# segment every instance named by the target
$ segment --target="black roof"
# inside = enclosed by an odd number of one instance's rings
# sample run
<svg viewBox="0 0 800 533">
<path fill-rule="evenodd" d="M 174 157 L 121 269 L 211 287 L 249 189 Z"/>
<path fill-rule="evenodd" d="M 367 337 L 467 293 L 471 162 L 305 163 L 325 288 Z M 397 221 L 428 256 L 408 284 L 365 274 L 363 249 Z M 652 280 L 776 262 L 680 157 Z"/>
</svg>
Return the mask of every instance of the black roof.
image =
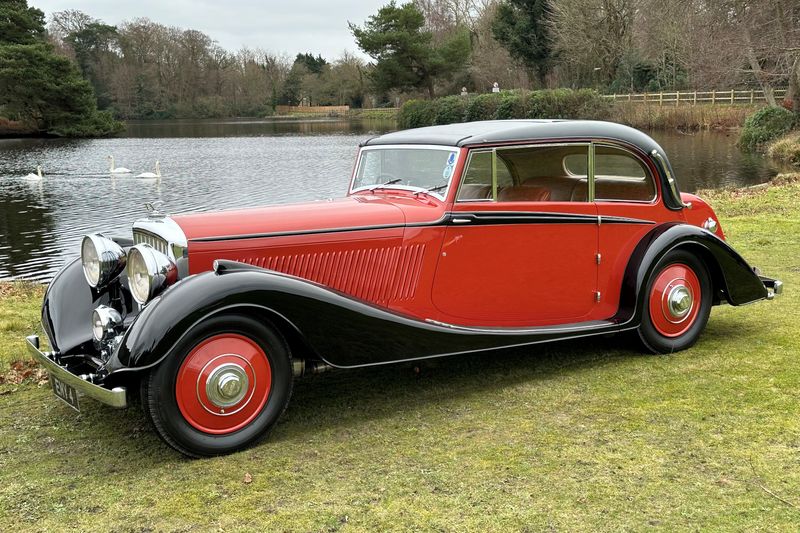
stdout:
<svg viewBox="0 0 800 533">
<path fill-rule="evenodd" d="M 480 144 L 535 140 L 584 138 L 605 139 L 623 141 L 636 146 L 647 154 L 656 148 L 661 154 L 665 154 L 658 144 L 646 134 L 636 129 L 612 122 L 584 120 L 495 120 L 460 123 L 404 130 L 375 137 L 363 142 L 362 146 L 398 144 L 423 144 L 453 146 L 459 147 Z"/>
</svg>

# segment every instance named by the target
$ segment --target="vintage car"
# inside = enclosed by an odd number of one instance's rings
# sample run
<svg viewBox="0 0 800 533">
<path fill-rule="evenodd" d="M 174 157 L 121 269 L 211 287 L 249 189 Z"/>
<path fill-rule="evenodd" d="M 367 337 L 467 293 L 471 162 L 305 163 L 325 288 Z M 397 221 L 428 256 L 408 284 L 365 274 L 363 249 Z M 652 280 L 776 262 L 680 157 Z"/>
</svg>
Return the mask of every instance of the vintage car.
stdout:
<svg viewBox="0 0 800 533">
<path fill-rule="evenodd" d="M 115 407 L 127 407 L 137 391 L 144 410 L 163 440 L 185 455 L 206 456 L 228 453 L 254 443 L 272 428 L 289 402 L 294 378 L 308 373 L 449 356 L 634 330 L 648 351 L 668 354 L 694 345 L 706 324 L 713 304 L 747 304 L 781 293 L 781 282 L 762 276 L 726 243 L 721 225 L 711 208 L 696 195 L 680 194 L 665 152 L 650 137 L 634 129 L 605 121 L 526 120 L 477 122 L 406 130 L 363 141 L 345 199 L 212 213 L 165 216 L 155 211 L 133 224 L 131 238 L 111 238 L 99 233 L 84 236 L 80 256 L 55 275 L 44 297 L 42 318 L 52 351 L 41 352 L 37 336 L 28 337 L 30 353 L 49 370 L 55 394 L 77 409 L 79 393 Z"/>
</svg>

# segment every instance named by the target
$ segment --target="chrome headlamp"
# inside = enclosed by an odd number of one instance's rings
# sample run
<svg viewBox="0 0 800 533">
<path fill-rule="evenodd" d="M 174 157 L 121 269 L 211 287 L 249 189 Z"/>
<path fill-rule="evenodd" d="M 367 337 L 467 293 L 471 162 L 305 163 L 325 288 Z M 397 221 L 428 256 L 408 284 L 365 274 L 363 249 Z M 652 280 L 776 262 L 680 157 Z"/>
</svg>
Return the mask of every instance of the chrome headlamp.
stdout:
<svg viewBox="0 0 800 533">
<path fill-rule="evenodd" d="M 100 341 L 106 340 L 114 336 L 117 330 L 122 325 L 123 320 L 119 312 L 113 308 L 106 306 L 99 306 L 92 312 L 92 332 L 95 340 Z"/>
<path fill-rule="evenodd" d="M 127 272 L 130 291 L 133 297 L 139 304 L 143 305 L 165 288 L 177 281 L 177 266 L 171 259 L 148 244 L 137 244 L 130 249 L 128 255 Z"/>
<path fill-rule="evenodd" d="M 81 246 L 81 260 L 85 277 L 89 285 L 94 288 L 101 287 L 114 280 L 123 270 L 126 264 L 126 256 L 124 250 L 115 242 L 99 234 L 90 234 L 83 238 Z"/>
</svg>

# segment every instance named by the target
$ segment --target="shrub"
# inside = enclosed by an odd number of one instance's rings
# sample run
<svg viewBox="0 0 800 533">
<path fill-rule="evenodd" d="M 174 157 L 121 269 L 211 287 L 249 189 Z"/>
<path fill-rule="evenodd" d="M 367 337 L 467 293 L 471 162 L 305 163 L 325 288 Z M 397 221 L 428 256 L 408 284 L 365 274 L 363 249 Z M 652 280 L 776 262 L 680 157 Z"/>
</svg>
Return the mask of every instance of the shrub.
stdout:
<svg viewBox="0 0 800 533">
<path fill-rule="evenodd" d="M 421 100 L 409 100 L 403 104 L 398 113 L 397 119 L 399 128 L 413 128 L 433 125 L 435 118 L 435 111 L 433 101 Z"/>
<path fill-rule="evenodd" d="M 740 136 L 739 143 L 743 148 L 754 149 L 764 145 L 766 143 L 786 134 L 791 130 L 795 123 L 795 117 L 793 113 L 781 107 L 774 106 L 770 106 L 761 109 L 752 114 L 746 119 Z"/>
<path fill-rule="evenodd" d="M 595 119 L 606 118 L 610 115 L 612 103 L 593 90 L 585 89 L 579 90 L 558 89 L 529 92 L 525 91 L 511 91 L 481 94 L 473 97 L 449 96 L 433 100 L 409 100 L 403 105 L 398 113 L 398 124 L 400 128 L 410 128 L 467 121 L 492 120 L 497 119 L 552 118 Z"/>
<path fill-rule="evenodd" d="M 491 120 L 495 118 L 497 111 L 502 99 L 501 93 L 489 93 L 479 95 L 471 99 L 467 106 L 465 114 L 465 121 Z"/>
<path fill-rule="evenodd" d="M 512 91 L 503 93 L 496 111 L 494 118 L 502 120 L 524 118 L 526 113 L 525 108 L 527 99 L 527 95 L 521 92 Z"/>
<path fill-rule="evenodd" d="M 467 105 L 467 98 L 460 96 L 450 96 L 434 100 L 435 114 L 433 123 L 438 125 L 443 124 L 447 124 L 463 122 Z"/>
<path fill-rule="evenodd" d="M 553 90 L 532 91 L 528 99 L 526 117 L 536 119 L 554 118 L 577 119 L 596 119 L 607 118 L 610 114 L 612 103 L 595 91 L 590 89 L 571 90 L 567 89 L 557 89 Z"/>
</svg>

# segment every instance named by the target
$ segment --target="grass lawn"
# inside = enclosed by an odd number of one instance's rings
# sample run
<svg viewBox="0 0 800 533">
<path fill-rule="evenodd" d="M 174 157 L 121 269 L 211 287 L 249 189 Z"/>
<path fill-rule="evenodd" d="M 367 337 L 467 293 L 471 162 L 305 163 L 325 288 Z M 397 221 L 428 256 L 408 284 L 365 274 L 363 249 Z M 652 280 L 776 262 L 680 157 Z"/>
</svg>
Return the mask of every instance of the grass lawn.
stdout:
<svg viewBox="0 0 800 533">
<path fill-rule="evenodd" d="M 800 518 L 800 183 L 775 188 L 711 194 L 730 242 L 754 264 L 787 283 L 785 294 L 776 300 L 738 308 L 716 307 L 697 347 L 671 356 L 642 356 L 630 342 L 615 337 L 564 343 L 496 354 L 455 358 L 424 365 L 419 376 L 406 365 L 327 374 L 298 381 L 290 408 L 267 442 L 236 455 L 208 460 L 187 460 L 159 442 L 138 409 L 115 411 L 85 399 L 81 416 L 54 399 L 47 385 L 31 380 L 0 385 L 0 530 L 266 530 L 549 530 L 799 530 Z M 6 372 L 11 360 L 25 358 L 21 339 L 36 327 L 41 288 L 0 286 L 0 364 Z"/>
</svg>

